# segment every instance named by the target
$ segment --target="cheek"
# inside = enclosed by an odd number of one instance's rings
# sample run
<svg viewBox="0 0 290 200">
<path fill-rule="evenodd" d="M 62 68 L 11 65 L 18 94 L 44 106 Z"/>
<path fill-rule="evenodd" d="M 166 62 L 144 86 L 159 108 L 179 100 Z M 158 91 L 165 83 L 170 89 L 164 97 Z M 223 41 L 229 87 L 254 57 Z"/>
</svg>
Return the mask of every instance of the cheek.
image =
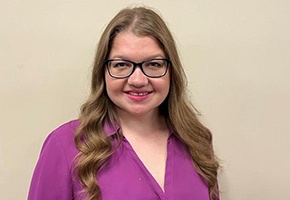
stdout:
<svg viewBox="0 0 290 200">
<path fill-rule="evenodd" d="M 123 83 L 121 82 L 124 80 L 118 79 L 114 79 L 109 75 L 107 74 L 109 73 L 106 73 L 105 78 L 106 87 L 106 91 L 110 99 L 113 100 L 116 95 L 118 95 L 118 93 L 121 93 L 122 89 L 122 88 Z"/>
<path fill-rule="evenodd" d="M 170 88 L 170 77 L 168 73 L 164 78 L 162 85 L 161 83 L 160 86 L 161 88 L 163 85 L 163 89 L 165 93 L 168 93 Z"/>
<path fill-rule="evenodd" d="M 156 81 L 155 83 L 154 81 L 154 87 L 156 91 L 157 91 L 165 97 L 168 95 L 170 88 L 170 79 L 168 78 L 164 78 L 166 79 Z"/>
<path fill-rule="evenodd" d="M 110 99 L 112 100 L 112 93 L 114 93 L 113 91 L 114 89 L 111 78 L 108 74 L 106 70 L 105 75 L 105 79 L 106 91 Z"/>
</svg>

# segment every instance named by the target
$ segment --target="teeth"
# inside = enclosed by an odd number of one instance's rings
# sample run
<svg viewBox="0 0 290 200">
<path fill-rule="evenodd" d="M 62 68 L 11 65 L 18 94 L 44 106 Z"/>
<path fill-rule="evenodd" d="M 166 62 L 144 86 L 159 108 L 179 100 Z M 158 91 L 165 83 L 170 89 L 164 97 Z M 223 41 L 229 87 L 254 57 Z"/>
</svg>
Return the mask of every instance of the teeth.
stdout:
<svg viewBox="0 0 290 200">
<path fill-rule="evenodd" d="M 143 96 L 149 94 L 147 92 L 145 93 L 141 93 L 129 92 L 130 95 L 139 96 Z"/>
</svg>

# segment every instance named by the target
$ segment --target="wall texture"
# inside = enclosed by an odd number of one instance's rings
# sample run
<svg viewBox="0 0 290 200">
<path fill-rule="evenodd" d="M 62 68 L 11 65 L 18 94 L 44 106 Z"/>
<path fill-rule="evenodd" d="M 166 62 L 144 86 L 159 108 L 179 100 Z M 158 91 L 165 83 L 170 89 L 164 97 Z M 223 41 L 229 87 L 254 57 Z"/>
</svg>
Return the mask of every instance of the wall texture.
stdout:
<svg viewBox="0 0 290 200">
<path fill-rule="evenodd" d="M 223 170 L 220 175 L 220 186 L 223 200 L 270 200 L 277 199 L 290 200 L 289 186 L 290 182 L 290 141 L 289 137 L 290 123 L 290 30 L 289 26 L 290 12 L 290 4 L 288 0 L 266 1 L 258 0 L 246 1 L 230 0 L 219 1 L 209 0 L 198 0 L 160 1 L 150 0 L 133 3 L 133 1 L 93 0 L 80 1 L 62 0 L 14 0 L 8 1 L 0 0 L 0 166 L 0 191 L 2 199 L 17 200 L 26 198 L 32 173 L 45 137 L 60 124 L 77 117 L 80 106 L 88 94 L 90 71 L 96 44 L 104 27 L 118 10 L 128 5 L 143 3 L 156 8 L 161 12 L 177 40 L 182 60 L 188 75 L 189 88 L 193 102 L 202 114 L 201 118 L 214 134 L 214 147 L 222 162 Z"/>
</svg>

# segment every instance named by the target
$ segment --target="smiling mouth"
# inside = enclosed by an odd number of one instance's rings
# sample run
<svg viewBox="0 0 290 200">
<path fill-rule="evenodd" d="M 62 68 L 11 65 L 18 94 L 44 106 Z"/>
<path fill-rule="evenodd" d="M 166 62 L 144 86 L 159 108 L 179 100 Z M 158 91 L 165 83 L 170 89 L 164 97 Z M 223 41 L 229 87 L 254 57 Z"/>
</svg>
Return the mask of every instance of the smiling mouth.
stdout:
<svg viewBox="0 0 290 200">
<path fill-rule="evenodd" d="M 127 93 L 133 96 L 145 96 L 151 93 L 152 92 L 129 92 Z"/>
</svg>

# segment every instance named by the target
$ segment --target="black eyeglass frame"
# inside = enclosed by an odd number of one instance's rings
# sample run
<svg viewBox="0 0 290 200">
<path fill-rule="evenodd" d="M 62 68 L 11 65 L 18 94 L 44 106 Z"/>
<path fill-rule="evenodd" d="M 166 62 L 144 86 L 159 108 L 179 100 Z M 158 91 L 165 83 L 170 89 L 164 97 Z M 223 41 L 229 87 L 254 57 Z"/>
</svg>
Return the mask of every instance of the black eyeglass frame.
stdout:
<svg viewBox="0 0 290 200">
<path fill-rule="evenodd" d="M 166 75 L 168 68 L 171 63 L 170 59 L 166 58 L 153 58 L 155 59 L 151 59 L 140 62 L 141 63 L 136 63 L 129 60 L 123 59 L 109 59 L 105 61 L 105 64 L 107 68 L 109 75 L 114 78 L 121 79 L 127 78 L 131 76 L 134 72 L 137 66 L 139 66 L 141 70 L 144 75 L 150 78 L 160 78 Z M 132 64 L 133 64 L 133 68 L 131 73 L 125 76 L 120 77 L 118 76 L 114 76 L 111 72 L 109 68 L 109 63 L 113 61 L 123 61 L 128 62 Z M 156 76 L 148 75 L 144 72 L 143 68 L 143 64 L 150 61 L 154 61 L 152 60 L 161 60 L 165 61 L 165 65 L 166 67 L 165 71 L 162 75 Z"/>
</svg>

